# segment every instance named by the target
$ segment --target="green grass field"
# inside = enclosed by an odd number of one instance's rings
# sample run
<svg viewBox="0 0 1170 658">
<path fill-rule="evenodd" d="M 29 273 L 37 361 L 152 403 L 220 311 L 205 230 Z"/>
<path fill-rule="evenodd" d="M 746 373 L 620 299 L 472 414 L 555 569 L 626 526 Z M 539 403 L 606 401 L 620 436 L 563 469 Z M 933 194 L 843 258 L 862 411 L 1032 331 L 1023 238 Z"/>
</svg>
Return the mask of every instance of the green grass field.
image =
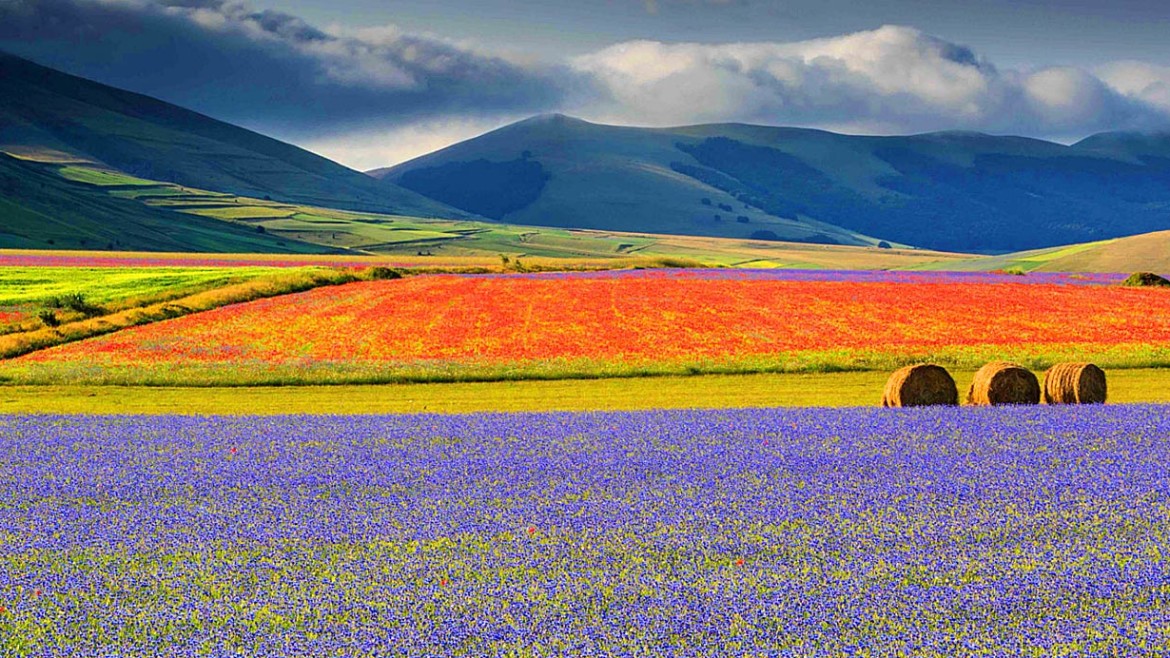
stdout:
<svg viewBox="0 0 1170 658">
<path fill-rule="evenodd" d="M 937 363 L 953 371 L 973 371 L 989 361 L 1005 360 L 1018 363 L 1038 374 L 1059 362 L 1092 362 L 1112 372 L 1170 369 L 1170 346 L 1146 344 L 1096 346 L 1074 345 L 1008 346 L 989 345 L 942 348 L 928 352 L 890 352 L 854 350 L 808 351 L 736 357 L 706 362 L 661 361 L 639 362 L 552 359 L 528 362 L 482 363 L 456 361 L 417 363 L 368 361 L 297 361 L 283 362 L 240 359 L 227 362 L 154 362 L 147 360 L 118 363 L 87 355 L 47 353 L 45 360 L 0 360 L 0 384 L 45 386 L 66 385 L 220 388 L 501 383 L 525 381 L 657 380 L 703 376 L 782 376 L 848 373 L 880 376 L 914 363 Z M 25 354 L 71 340 L 12 350 L 0 336 L 0 356 Z M 163 312 L 156 319 L 167 319 Z"/>
<path fill-rule="evenodd" d="M 41 304 L 64 295 L 79 294 L 92 303 L 103 304 L 134 298 L 171 298 L 281 272 L 279 267 L 216 267 L 212 268 L 190 267 L 38 267 L 0 267 L 0 307 L 35 304 Z"/>
<path fill-rule="evenodd" d="M 302 414 L 448 413 L 546 411 L 628 410 L 663 408 L 726 408 L 792 406 L 874 406 L 879 404 L 887 373 L 857 372 L 853 373 L 733 375 L 586 380 L 360 386 L 204 388 L 88 386 L 0 386 L 0 413 L 141 414 Z M 1109 403 L 1170 403 L 1170 369 L 1109 370 Z M 965 371 L 954 373 L 962 398 L 974 374 Z"/>
<path fill-rule="evenodd" d="M 73 165 L 63 167 L 59 171 L 60 175 L 68 180 L 104 187 L 115 186 L 151 187 L 158 184 L 155 182 L 123 174 L 118 172 Z"/>
</svg>

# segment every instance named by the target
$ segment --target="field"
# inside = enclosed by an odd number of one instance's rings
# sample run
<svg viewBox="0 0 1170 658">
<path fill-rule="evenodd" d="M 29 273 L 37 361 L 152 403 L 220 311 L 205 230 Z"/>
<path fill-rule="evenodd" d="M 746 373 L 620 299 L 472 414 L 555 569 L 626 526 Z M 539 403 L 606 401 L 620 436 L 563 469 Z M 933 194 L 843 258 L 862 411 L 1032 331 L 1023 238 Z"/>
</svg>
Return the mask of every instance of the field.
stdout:
<svg viewBox="0 0 1170 658">
<path fill-rule="evenodd" d="M 254 267 L 222 268 L 189 267 L 181 268 L 152 267 L 66 268 L 40 267 L 10 267 L 0 267 L 0 307 L 5 307 L 40 303 L 69 294 L 78 294 L 95 303 L 103 304 L 136 297 L 173 296 L 247 280 L 280 272 L 277 268 Z"/>
<path fill-rule="evenodd" d="M 640 377 L 579 380 L 515 380 L 511 381 L 388 385 L 344 385 L 285 387 L 144 387 L 77 385 L 0 386 L 0 413 L 226 415 L 350 414 L 513 412 L 802 407 L 870 407 L 878 405 L 888 373 L 878 371 L 828 373 L 709 375 L 666 377 Z M 1109 370 L 1108 395 L 1110 404 L 1170 403 L 1170 368 Z M 973 380 L 973 371 L 952 371 L 959 389 L 965 392 Z"/>
<path fill-rule="evenodd" d="M 1160 290 L 1119 288 L 1113 276 L 866 273 L 677 270 L 486 276 L 431 275 L 391 281 L 361 282 L 226 307 L 37 352 L 3 364 L 0 374 L 15 383 L 89 383 L 169 385 L 235 385 L 589 378 L 673 374 L 887 370 L 910 361 L 928 360 L 970 370 L 993 358 L 1010 358 L 1039 369 L 1059 360 L 1089 358 L 1108 368 L 1152 367 L 1170 363 L 1170 297 Z"/>
<path fill-rule="evenodd" d="M 1170 522 L 1166 473 L 1170 428 L 1165 406 L 911 410 L 760 410 L 518 415 L 224 418 L 17 416 L 0 417 L 0 528 L 0 638 L 5 656 L 138 655 L 164 649 L 173 656 L 323 655 L 795 655 L 1036 656 L 1161 655 L 1170 651 L 1170 594 L 1165 583 Z"/>
<path fill-rule="evenodd" d="M 78 267 L 10 266 L 0 267 L 0 334 L 39 328 L 43 323 L 36 318 L 41 312 L 50 312 L 61 321 L 84 318 L 117 310 L 175 299 L 198 292 L 244 282 L 279 273 L 280 269 L 268 267 L 205 268 L 195 267 Z"/>
<path fill-rule="evenodd" d="M 0 337 L 0 352 L 14 345 L 30 353 L 0 365 L 0 655 L 31 658 L 92 655 L 245 656 L 938 656 L 1037 656 L 1161 655 L 1170 652 L 1168 568 L 1170 416 L 1169 404 L 1170 291 L 1120 287 L 1117 274 L 894 272 L 723 268 L 522 273 L 496 256 L 447 261 L 491 274 L 427 273 L 426 257 L 109 255 L 0 253 L 0 304 L 32 310 L 76 294 L 113 313 Z M 916 359 L 945 363 L 964 391 L 981 362 L 1004 356 L 1038 369 L 1063 358 L 1090 358 L 1109 369 L 1109 406 L 876 409 L 889 369 Z M 374 279 L 373 263 L 412 271 L 397 280 Z"/>
<path fill-rule="evenodd" d="M 1160 231 L 1133 236 L 1022 252 L 998 256 L 985 257 L 947 263 L 923 264 L 924 269 L 983 271 L 997 269 L 1011 269 L 1029 272 L 1124 272 L 1141 271 L 1164 272 L 1170 271 L 1170 231 Z"/>
<path fill-rule="evenodd" d="M 729 266 L 823 268 L 905 268 L 970 260 L 975 256 L 925 250 L 864 248 L 817 244 L 645 234 L 514 225 L 485 221 L 438 219 L 358 212 L 221 193 L 129 176 L 79 161 L 65 165 L 49 163 L 30 164 L 42 178 L 59 185 L 59 177 L 78 184 L 65 191 L 71 194 L 101 195 L 127 214 L 172 214 L 175 222 L 215 220 L 257 242 L 249 251 L 328 252 L 340 261 L 359 256 L 418 258 L 423 266 L 445 267 L 468 258 L 499 258 L 500 253 L 530 259 L 612 260 L 669 258 L 698 260 L 710 265 Z M 39 224 L 32 222 L 21 230 L 63 248 L 84 250 L 86 246 L 106 244 L 92 235 L 63 235 L 45 230 L 43 217 Z M 143 237 L 144 243 L 122 242 L 117 246 L 160 249 L 157 236 Z M 223 251 L 233 243 L 226 243 L 209 251 Z M 33 248 L 35 240 L 17 246 Z M 5 235 L 0 231 L 0 245 L 5 245 Z"/>
</svg>

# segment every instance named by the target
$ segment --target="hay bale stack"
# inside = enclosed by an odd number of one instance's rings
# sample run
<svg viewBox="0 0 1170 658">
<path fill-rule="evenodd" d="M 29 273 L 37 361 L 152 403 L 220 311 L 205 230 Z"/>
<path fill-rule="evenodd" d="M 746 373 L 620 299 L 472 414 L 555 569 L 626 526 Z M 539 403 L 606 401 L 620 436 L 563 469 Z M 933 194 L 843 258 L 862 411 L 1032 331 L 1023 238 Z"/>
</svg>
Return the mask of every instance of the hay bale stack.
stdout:
<svg viewBox="0 0 1170 658">
<path fill-rule="evenodd" d="M 1028 404 L 1038 404 L 1041 396 L 1039 381 L 1033 373 L 1017 364 L 1001 361 L 987 363 L 976 373 L 967 397 L 968 404 L 977 405 Z"/>
<path fill-rule="evenodd" d="M 1107 389 L 1105 373 L 1098 367 L 1089 363 L 1061 363 L 1055 365 L 1045 373 L 1043 384 L 1043 399 L 1046 404 L 1100 404 L 1106 401 Z"/>
<path fill-rule="evenodd" d="M 954 380 L 947 370 L 937 365 L 929 364 L 918 364 L 899 369 L 890 376 L 885 387 L 882 400 L 882 407 L 907 407 L 941 405 L 958 405 L 958 391 Z"/>
</svg>

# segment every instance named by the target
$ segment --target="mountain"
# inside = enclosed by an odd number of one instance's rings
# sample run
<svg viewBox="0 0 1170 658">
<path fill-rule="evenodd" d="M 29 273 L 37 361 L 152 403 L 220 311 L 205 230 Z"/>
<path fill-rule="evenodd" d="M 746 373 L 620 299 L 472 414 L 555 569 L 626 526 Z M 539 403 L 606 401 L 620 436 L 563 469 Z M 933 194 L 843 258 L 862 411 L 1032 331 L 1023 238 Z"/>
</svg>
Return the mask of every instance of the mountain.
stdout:
<svg viewBox="0 0 1170 658">
<path fill-rule="evenodd" d="M 320 206 L 420 216 L 449 217 L 467 215 L 396 185 L 379 181 L 297 147 L 264 136 L 149 97 L 111 87 L 48 68 L 0 52 L 0 151 L 27 158 L 47 160 L 89 160 L 135 176 L 233 194 Z"/>
<path fill-rule="evenodd" d="M 878 239 L 933 249 L 995 253 L 1098 240 L 1170 228 L 1170 137 L 1104 133 L 1070 146 L 1034 139 L 960 132 L 884 137 L 842 135 L 818 130 L 728 124 L 652 129 L 599 125 L 556 114 L 526 120 L 397 166 L 369 173 L 467 211 L 514 223 L 678 234 L 871 244 Z"/>
<path fill-rule="evenodd" d="M 62 178 L 55 168 L 38 163 L 25 161 L 0 153 L 0 248 L 125 249 L 156 251 L 182 251 L 290 253 L 328 253 L 331 249 L 259 233 L 252 227 L 155 208 L 137 201 L 108 194 L 107 189 Z"/>
</svg>

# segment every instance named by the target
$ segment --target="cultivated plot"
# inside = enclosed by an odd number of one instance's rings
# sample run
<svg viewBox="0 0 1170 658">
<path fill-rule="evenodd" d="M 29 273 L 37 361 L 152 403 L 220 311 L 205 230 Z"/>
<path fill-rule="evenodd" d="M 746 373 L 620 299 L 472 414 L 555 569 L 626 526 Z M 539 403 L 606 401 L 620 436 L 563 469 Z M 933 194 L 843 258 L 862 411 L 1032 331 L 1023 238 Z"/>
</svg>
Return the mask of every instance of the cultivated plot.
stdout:
<svg viewBox="0 0 1170 658">
<path fill-rule="evenodd" d="M 911 362 L 927 360 L 973 370 L 988 360 L 1005 358 L 1038 368 L 1063 360 L 1093 360 L 1106 367 L 1150 367 L 1170 362 L 1170 296 L 1160 290 L 1108 287 L 1109 277 L 912 274 L 743 272 L 681 270 L 498 276 L 423 276 L 391 281 L 363 282 L 227 307 L 34 353 L 3 365 L 0 374 L 19 382 L 212 384 L 386 382 L 526 379 L 714 373 L 886 370 Z"/>
</svg>

